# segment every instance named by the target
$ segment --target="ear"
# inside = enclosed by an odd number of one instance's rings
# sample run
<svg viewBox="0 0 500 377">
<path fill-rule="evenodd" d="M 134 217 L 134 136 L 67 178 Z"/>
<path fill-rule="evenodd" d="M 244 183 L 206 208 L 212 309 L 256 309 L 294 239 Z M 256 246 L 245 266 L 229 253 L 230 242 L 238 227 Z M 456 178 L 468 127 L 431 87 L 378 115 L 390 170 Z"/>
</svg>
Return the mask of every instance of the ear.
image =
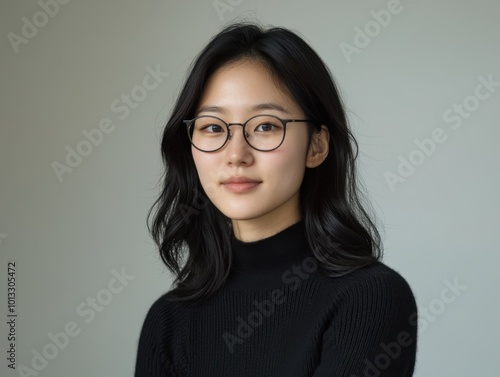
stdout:
<svg viewBox="0 0 500 377">
<path fill-rule="evenodd" d="M 329 133 L 328 129 L 325 125 L 321 125 L 321 131 L 313 131 L 310 147 L 309 145 L 306 161 L 306 167 L 313 168 L 319 166 L 326 158 L 329 152 Z"/>
</svg>

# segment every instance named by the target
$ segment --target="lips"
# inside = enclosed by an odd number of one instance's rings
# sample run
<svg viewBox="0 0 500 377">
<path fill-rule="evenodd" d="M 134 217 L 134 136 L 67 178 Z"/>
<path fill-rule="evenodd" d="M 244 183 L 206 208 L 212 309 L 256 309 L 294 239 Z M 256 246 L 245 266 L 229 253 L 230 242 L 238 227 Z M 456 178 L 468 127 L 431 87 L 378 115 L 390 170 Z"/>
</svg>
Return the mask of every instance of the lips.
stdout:
<svg viewBox="0 0 500 377">
<path fill-rule="evenodd" d="M 250 182 L 240 183 L 228 182 L 230 183 L 225 183 L 223 186 L 227 189 L 233 192 L 238 193 L 243 193 L 249 191 L 253 189 L 261 183 L 259 182 Z"/>
<path fill-rule="evenodd" d="M 262 182 L 248 177 L 240 176 L 238 177 L 232 177 L 223 181 L 222 184 L 235 184 L 254 183 L 258 183 Z"/>
<path fill-rule="evenodd" d="M 230 191 L 236 193 L 243 193 L 249 191 L 253 191 L 252 189 L 259 185 L 262 181 L 257 180 L 249 177 L 243 176 L 232 176 L 222 182 L 223 186 Z"/>
</svg>

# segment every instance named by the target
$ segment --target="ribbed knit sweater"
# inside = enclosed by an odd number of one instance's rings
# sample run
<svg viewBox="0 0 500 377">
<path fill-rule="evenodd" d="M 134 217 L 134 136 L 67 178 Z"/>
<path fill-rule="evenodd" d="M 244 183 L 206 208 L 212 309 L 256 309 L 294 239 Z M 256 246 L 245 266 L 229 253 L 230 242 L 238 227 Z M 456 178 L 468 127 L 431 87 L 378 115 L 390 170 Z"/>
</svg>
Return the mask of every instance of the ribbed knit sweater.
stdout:
<svg viewBox="0 0 500 377">
<path fill-rule="evenodd" d="M 157 299 L 148 310 L 139 337 L 135 370 L 135 377 L 177 376 L 202 377 L 243 376 L 318 377 L 407 377 L 413 375 L 417 346 L 417 308 L 415 298 L 407 281 L 395 270 L 380 262 L 336 278 L 324 276 L 312 257 L 306 240 L 304 221 L 300 221 L 269 237 L 252 242 L 244 242 L 232 236 L 231 242 L 234 261 L 226 284 L 216 295 L 196 303 L 166 301 L 167 292 Z"/>
</svg>

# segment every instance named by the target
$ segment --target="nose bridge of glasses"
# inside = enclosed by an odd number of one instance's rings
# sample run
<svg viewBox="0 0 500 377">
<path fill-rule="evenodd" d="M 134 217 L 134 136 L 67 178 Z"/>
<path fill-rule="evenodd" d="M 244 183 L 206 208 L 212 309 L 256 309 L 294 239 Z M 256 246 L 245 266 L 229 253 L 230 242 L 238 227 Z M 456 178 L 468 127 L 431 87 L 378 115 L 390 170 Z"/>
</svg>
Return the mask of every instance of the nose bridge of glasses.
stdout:
<svg viewBox="0 0 500 377">
<path fill-rule="evenodd" d="M 227 123 L 227 127 L 229 131 L 229 138 L 233 137 L 232 136 L 231 130 L 230 127 L 232 125 L 238 125 L 242 127 L 242 134 L 245 129 L 245 124 L 247 123 L 236 123 L 232 122 L 234 123 Z"/>
</svg>

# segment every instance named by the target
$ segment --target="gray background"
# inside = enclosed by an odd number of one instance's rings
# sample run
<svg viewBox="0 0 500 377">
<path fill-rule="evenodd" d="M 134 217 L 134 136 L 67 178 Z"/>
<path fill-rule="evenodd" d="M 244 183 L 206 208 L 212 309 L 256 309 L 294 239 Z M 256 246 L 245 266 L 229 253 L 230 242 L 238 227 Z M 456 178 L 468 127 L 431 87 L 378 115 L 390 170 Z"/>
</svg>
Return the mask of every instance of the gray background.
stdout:
<svg viewBox="0 0 500 377">
<path fill-rule="evenodd" d="M 48 333 L 57 334 L 74 321 L 80 332 L 39 371 L 39 376 L 123 376 L 132 374 L 140 328 L 150 304 L 170 287 L 171 277 L 162 265 L 146 227 L 146 213 L 157 194 L 161 165 L 159 142 L 162 128 L 185 76 L 188 65 L 211 36 L 234 19 L 257 19 L 263 23 L 288 27 L 300 33 L 330 66 L 346 102 L 350 122 L 360 145 L 360 171 L 382 224 L 386 263 L 400 272 L 410 282 L 422 314 L 415 376 L 449 376 L 496 375 L 500 333 L 498 322 L 498 231 L 500 154 L 496 149 L 500 135 L 499 110 L 500 86 L 485 90 L 482 79 L 500 82 L 499 22 L 500 1 L 443 1 L 417 0 L 391 1 L 265 1 L 249 0 L 195 1 L 73 1 L 47 13 L 38 2 L 3 1 L 0 6 L 1 32 L 0 236 L 1 376 L 21 375 L 6 368 L 7 330 L 6 274 L 8 261 L 17 261 L 17 363 L 32 368 L 33 355 L 52 342 Z M 109 117 L 114 127 L 91 151 L 85 149 L 84 129 L 89 132 Z M 54 162 L 64 164 L 69 148 L 75 150 L 78 144 L 87 155 L 70 171 L 58 178 L 53 168 Z M 392 188 L 387 181 L 387 174 L 397 174 L 401 159 L 413 160 L 414 170 Z M 147 66 L 168 73 L 154 90 L 137 88 L 148 74 Z M 125 112 L 112 111 L 112 103 L 131 93 L 144 96 Z M 36 33 L 15 48 L 13 33 L 22 38 L 25 20 L 41 25 Z M 422 153 L 416 143 L 441 133 L 440 140 L 428 154 Z M 374 12 L 397 8 L 386 25 L 377 27 Z M 354 40 L 359 29 L 373 34 L 365 48 Z M 97 297 L 108 302 L 102 308 L 90 311 L 86 298 Z M 356 45 L 361 48 L 348 58 L 341 46 Z M 113 271 L 130 275 L 123 285 L 114 280 Z M 458 104 L 467 110 L 450 121 L 451 112 Z M 452 295 L 446 286 L 454 282 L 462 287 Z M 225 3 L 225 13 L 217 12 L 215 5 Z M 110 282 L 115 293 L 107 295 Z"/>
</svg>

